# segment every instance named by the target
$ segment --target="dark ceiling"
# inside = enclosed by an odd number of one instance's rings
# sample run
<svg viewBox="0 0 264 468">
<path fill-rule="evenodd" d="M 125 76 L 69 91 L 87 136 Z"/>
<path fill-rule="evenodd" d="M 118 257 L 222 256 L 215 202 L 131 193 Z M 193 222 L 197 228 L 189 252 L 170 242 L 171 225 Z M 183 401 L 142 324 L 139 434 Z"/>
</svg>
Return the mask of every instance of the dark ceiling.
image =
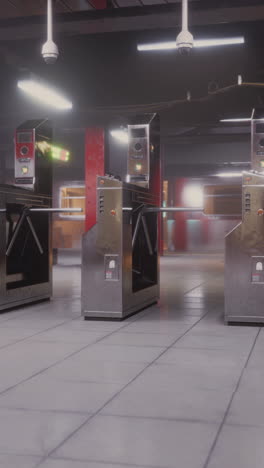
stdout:
<svg viewBox="0 0 264 468">
<path fill-rule="evenodd" d="M 96 121 L 113 114 L 120 116 L 129 111 L 160 111 L 162 115 L 163 129 L 168 138 L 186 138 L 180 127 L 186 123 L 192 128 L 188 138 L 206 138 L 208 134 L 218 139 L 229 138 L 230 130 L 219 135 L 210 124 L 218 122 L 219 118 L 239 115 L 248 116 L 253 106 L 264 103 L 263 87 L 254 85 L 240 87 L 236 86 L 238 74 L 242 74 L 244 82 L 264 82 L 263 26 L 264 22 L 264 0 L 190 0 L 190 27 L 195 37 L 216 37 L 245 35 L 246 45 L 206 50 L 197 50 L 189 57 L 181 57 L 174 52 L 139 54 L 136 49 L 137 43 L 175 38 L 181 22 L 181 2 L 166 0 L 54 0 L 55 13 L 55 37 L 60 49 L 60 59 L 54 67 L 47 67 L 42 60 L 40 52 L 46 33 L 46 0 L 2 0 L 0 12 L 0 57 L 2 61 L 2 81 L 0 119 L 4 125 L 5 115 L 16 115 L 20 120 L 25 109 L 31 110 L 25 99 L 18 100 L 15 84 L 22 69 L 27 69 L 57 84 L 72 98 L 74 105 L 71 121 L 67 121 L 68 128 L 72 125 L 83 126 L 92 119 Z M 191 95 L 191 101 L 185 99 L 188 91 Z M 77 124 L 76 115 L 77 109 L 79 113 Z M 233 132 L 240 133 L 236 126 Z"/>
<path fill-rule="evenodd" d="M 56 14 L 56 28 L 58 32 L 71 35 L 88 34 L 121 31 L 128 31 L 175 28 L 180 25 L 181 17 L 181 1 L 175 0 L 54 0 L 54 7 Z M 264 20 L 264 5 L 262 0 L 190 0 L 190 25 L 199 26 L 241 23 L 246 23 Z M 10 40 L 37 37 L 41 29 L 40 25 L 45 25 L 46 0 L 2 0 L 0 12 L 0 40 Z"/>
</svg>

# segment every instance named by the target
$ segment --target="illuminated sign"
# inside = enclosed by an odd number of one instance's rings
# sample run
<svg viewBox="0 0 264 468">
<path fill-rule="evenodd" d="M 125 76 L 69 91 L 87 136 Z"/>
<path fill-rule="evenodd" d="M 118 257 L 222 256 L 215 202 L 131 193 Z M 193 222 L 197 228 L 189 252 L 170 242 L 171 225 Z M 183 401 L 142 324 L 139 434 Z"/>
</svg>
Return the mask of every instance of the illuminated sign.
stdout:
<svg viewBox="0 0 264 468">
<path fill-rule="evenodd" d="M 43 155 L 47 155 L 51 156 L 52 159 L 60 161 L 65 162 L 69 161 L 70 153 L 67 149 L 57 146 L 50 144 L 46 141 L 36 142 L 36 147 L 39 152 Z"/>
</svg>

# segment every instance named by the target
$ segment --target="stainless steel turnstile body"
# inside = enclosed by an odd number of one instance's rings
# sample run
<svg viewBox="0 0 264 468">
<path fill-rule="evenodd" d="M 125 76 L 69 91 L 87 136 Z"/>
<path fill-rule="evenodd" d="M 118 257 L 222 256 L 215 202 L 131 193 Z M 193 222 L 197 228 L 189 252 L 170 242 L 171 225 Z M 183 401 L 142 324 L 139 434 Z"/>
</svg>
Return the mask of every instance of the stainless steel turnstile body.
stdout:
<svg viewBox="0 0 264 468">
<path fill-rule="evenodd" d="M 242 216 L 242 222 L 229 233 L 226 237 L 225 268 L 225 319 L 226 323 L 239 322 L 264 322 L 264 217 L 262 211 L 264 204 L 264 175 L 249 172 L 243 174 L 242 201 L 243 199 Z"/>
<path fill-rule="evenodd" d="M 225 323 L 239 322 L 264 323 L 264 308 L 263 304 L 264 296 L 264 179 L 264 108 L 257 108 L 253 110 L 251 124 L 251 165 L 252 171 L 243 173 L 242 184 L 242 222 L 226 236 L 225 267 Z"/>
<path fill-rule="evenodd" d="M 147 189 L 106 177 L 99 177 L 97 183 L 97 224 L 83 236 L 82 256 L 82 314 L 86 319 L 93 318 L 100 318 L 121 319 L 139 310 L 156 302 L 159 297 L 159 263 L 157 225 L 157 213 L 153 212 L 143 214 L 142 208 L 158 206 L 158 200 Z"/>
<path fill-rule="evenodd" d="M 50 298 L 52 294 L 52 263 L 51 240 L 51 224 L 49 214 L 43 210 L 50 210 L 52 201 L 50 196 L 42 195 L 14 186 L 2 185 L 0 189 L 0 311 L 29 303 Z M 22 220 L 23 212 L 26 216 Z M 28 212 L 24 210 L 33 210 Z"/>
</svg>

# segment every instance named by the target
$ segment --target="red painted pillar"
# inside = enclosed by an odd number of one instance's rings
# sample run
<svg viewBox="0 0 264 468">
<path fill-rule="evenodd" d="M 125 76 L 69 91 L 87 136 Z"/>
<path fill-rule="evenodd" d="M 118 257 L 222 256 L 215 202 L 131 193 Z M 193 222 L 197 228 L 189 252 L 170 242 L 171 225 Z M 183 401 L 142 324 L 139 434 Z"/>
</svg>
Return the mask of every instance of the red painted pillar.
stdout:
<svg viewBox="0 0 264 468">
<path fill-rule="evenodd" d="M 89 2 L 94 8 L 99 10 L 104 9 L 108 8 L 107 7 L 107 0 L 90 0 L 90 2 Z"/>
<path fill-rule="evenodd" d="M 209 220 L 208 216 L 203 216 L 202 214 L 201 218 L 202 232 L 203 244 L 206 245 L 209 243 Z"/>
<path fill-rule="evenodd" d="M 87 128 L 85 136 L 85 176 L 86 198 L 86 214 L 85 227 L 86 231 L 90 230 L 96 223 L 96 202 L 97 180 L 97 176 L 103 176 L 105 173 L 105 154 L 104 133 L 104 129 L 96 127 L 91 128 Z"/>
<path fill-rule="evenodd" d="M 177 212 L 179 213 L 175 213 L 175 222 L 176 220 L 174 231 L 174 235 L 173 237 L 175 250 L 180 251 L 187 251 L 187 232 L 186 213 L 182 212 Z M 175 184 L 175 199 L 174 199 L 176 207 L 183 207 L 183 196 L 182 198 L 184 188 L 186 184 L 186 179 L 182 178 L 180 179 L 176 179 Z"/>
<path fill-rule="evenodd" d="M 157 206 L 162 206 L 162 198 L 163 200 L 162 193 L 162 184 L 163 186 L 162 178 L 163 180 L 162 171 L 162 165 L 161 158 L 159 157 L 152 162 L 152 165 L 150 177 L 150 190 L 152 194 L 156 195 L 157 199 Z M 158 214 L 158 246 L 160 255 L 163 255 L 163 242 L 162 221 L 161 214 Z"/>
</svg>

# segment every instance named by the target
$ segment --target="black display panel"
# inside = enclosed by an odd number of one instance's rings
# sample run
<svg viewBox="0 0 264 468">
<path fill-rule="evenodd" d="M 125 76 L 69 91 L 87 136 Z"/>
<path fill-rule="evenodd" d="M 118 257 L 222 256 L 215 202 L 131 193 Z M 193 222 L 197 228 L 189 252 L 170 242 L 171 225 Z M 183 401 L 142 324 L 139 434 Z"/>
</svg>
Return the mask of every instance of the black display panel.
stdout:
<svg viewBox="0 0 264 468">
<path fill-rule="evenodd" d="M 21 132 L 17 133 L 17 142 L 20 143 L 31 143 L 32 141 L 32 133 L 30 132 Z"/>
<path fill-rule="evenodd" d="M 146 136 L 146 128 L 144 127 L 142 128 L 132 128 L 131 131 L 131 136 L 134 138 L 145 138 Z"/>
<path fill-rule="evenodd" d="M 261 133 L 264 133 L 264 123 L 257 123 L 256 126 L 256 132 L 257 134 Z"/>
</svg>

